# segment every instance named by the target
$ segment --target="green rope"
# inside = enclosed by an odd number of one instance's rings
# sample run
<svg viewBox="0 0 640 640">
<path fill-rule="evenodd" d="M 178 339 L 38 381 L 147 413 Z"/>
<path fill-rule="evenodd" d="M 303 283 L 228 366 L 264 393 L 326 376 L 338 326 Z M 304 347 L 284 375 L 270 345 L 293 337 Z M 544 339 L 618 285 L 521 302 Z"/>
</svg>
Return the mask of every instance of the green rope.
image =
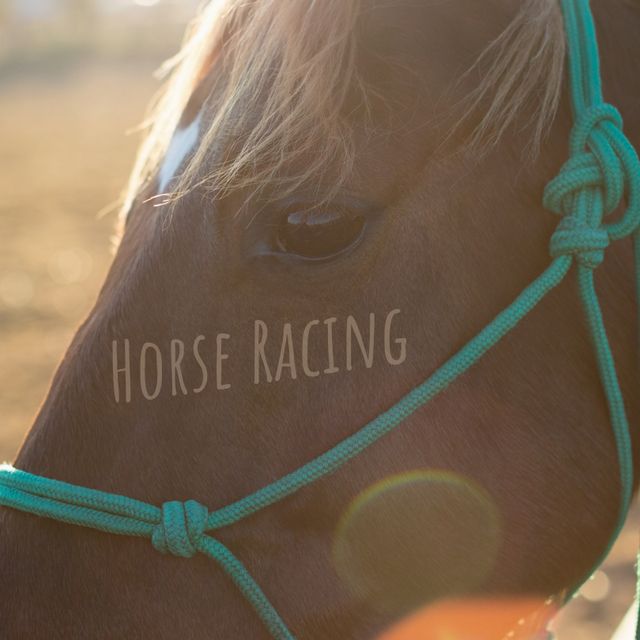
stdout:
<svg viewBox="0 0 640 640">
<path fill-rule="evenodd" d="M 561 0 L 565 23 L 569 55 L 569 72 L 575 124 L 571 135 L 570 158 L 545 190 L 544 205 L 563 217 L 550 242 L 551 264 L 504 310 L 440 368 L 388 410 L 325 453 L 261 489 L 233 503 L 211 512 L 195 501 L 163 503 L 162 508 L 122 496 L 89 489 L 27 473 L 7 465 L 0 466 L 0 504 L 30 513 L 111 533 L 149 538 L 157 551 L 185 558 L 200 552 L 215 561 L 243 593 L 275 640 L 293 640 L 293 635 L 241 561 L 207 532 L 231 525 L 279 501 L 319 479 L 326 477 L 404 422 L 475 363 L 521 321 L 563 279 L 575 262 L 581 300 L 593 344 L 601 381 L 607 402 L 618 456 L 621 499 L 616 529 L 597 567 L 611 547 L 625 521 L 632 495 L 633 471 L 630 434 L 621 391 L 594 284 L 593 271 L 602 261 L 609 242 L 633 236 L 636 253 L 635 271 L 640 302 L 640 164 L 636 152 L 622 132 L 622 120 L 617 110 L 603 102 L 596 37 L 588 0 Z M 618 221 L 605 224 L 604 217 L 616 210 L 626 196 L 628 207 Z"/>
</svg>

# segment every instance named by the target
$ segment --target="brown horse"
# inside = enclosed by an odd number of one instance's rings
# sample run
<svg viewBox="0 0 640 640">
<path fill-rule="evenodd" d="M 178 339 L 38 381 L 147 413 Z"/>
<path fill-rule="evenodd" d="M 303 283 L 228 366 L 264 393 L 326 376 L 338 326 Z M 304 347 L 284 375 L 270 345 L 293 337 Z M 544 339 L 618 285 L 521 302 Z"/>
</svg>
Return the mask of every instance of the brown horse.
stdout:
<svg viewBox="0 0 640 640">
<path fill-rule="evenodd" d="M 557 0 L 416 2 L 408 0 L 223 0 L 205 8 L 177 61 L 132 177 L 121 242 L 95 306 L 73 340 L 15 464 L 26 471 L 151 502 L 194 498 L 211 508 L 231 503 L 319 455 L 390 406 L 475 334 L 548 264 L 548 241 L 558 220 L 540 206 L 542 189 L 566 158 L 571 117 L 563 75 L 564 37 Z M 607 411 L 572 277 L 567 279 L 505 340 L 407 423 L 331 476 L 215 535 L 242 559 L 299 638 L 371 640 L 408 612 L 445 598 L 554 598 L 570 590 L 600 556 L 614 527 L 618 506 L 617 464 Z M 202 556 L 187 562 L 157 555 L 149 544 L 0 509 L 0 635 L 12 639 L 170 638 L 267 639 L 267 632 L 226 577 Z M 607 99 L 621 109 L 629 139 L 640 145 L 640 79 L 632 56 L 640 56 L 640 3 L 621 0 L 594 0 Z M 632 423 L 640 420 L 630 245 L 618 243 L 596 274 Z"/>
</svg>

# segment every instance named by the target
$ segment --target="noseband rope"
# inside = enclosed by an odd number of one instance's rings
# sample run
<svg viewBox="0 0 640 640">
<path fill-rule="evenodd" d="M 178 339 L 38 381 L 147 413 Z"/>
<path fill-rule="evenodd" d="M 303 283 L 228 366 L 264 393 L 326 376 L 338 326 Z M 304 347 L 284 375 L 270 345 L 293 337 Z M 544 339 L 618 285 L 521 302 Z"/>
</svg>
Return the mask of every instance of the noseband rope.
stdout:
<svg viewBox="0 0 640 640">
<path fill-rule="evenodd" d="M 563 217 L 550 241 L 551 264 L 515 300 L 432 375 L 386 411 L 328 451 L 280 479 L 235 502 L 211 512 L 197 501 L 163 503 L 162 508 L 123 496 L 98 491 L 39 476 L 4 465 L 0 467 L 0 504 L 29 513 L 116 534 L 146 537 L 159 552 L 187 558 L 201 552 L 216 562 L 238 587 L 276 640 L 295 640 L 291 632 L 241 561 L 225 546 L 208 533 L 247 518 L 321 478 L 326 477 L 401 424 L 467 370 L 516 326 L 547 294 L 564 280 L 572 265 L 576 265 L 580 297 L 592 340 L 602 386 L 605 394 L 617 451 L 621 495 L 617 525 L 604 553 L 583 579 L 587 579 L 608 553 L 625 522 L 633 492 L 633 465 L 631 439 L 621 390 L 594 283 L 593 270 L 603 261 L 605 249 L 611 242 L 632 236 L 635 250 L 635 272 L 640 316 L 640 160 L 622 130 L 622 118 L 616 109 L 603 101 L 596 35 L 588 0 L 561 0 L 568 47 L 568 62 L 574 121 L 570 142 L 570 158 L 545 189 L 543 206 Z M 604 222 L 604 217 L 614 212 L 626 197 L 627 209 L 616 222 Z"/>
</svg>

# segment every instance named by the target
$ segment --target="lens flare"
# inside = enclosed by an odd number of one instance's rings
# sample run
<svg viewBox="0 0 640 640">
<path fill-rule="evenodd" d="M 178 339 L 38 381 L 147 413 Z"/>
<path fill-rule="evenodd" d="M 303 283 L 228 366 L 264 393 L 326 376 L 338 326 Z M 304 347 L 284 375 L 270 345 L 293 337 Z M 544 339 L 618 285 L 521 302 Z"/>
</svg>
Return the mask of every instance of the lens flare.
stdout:
<svg viewBox="0 0 640 640">
<path fill-rule="evenodd" d="M 439 598 L 454 597 L 468 593 L 482 583 L 492 570 L 501 540 L 501 519 L 498 509 L 487 492 L 471 480 L 449 472 L 428 470 L 411 472 L 392 477 L 374 485 L 354 500 L 341 519 L 337 529 L 332 551 L 335 570 L 355 596 L 383 613 L 403 615 Z"/>
<path fill-rule="evenodd" d="M 413 614 L 378 637 L 377 640 L 531 640 L 547 637 L 545 631 L 548 622 L 558 611 L 553 601 L 536 598 L 459 599 L 440 601 Z"/>
</svg>

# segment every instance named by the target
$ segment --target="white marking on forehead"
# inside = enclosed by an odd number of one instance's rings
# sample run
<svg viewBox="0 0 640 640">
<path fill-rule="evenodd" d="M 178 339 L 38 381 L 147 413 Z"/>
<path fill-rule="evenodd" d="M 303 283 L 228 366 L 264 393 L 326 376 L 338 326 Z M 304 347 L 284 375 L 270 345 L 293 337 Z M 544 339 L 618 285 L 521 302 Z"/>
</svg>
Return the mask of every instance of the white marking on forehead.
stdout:
<svg viewBox="0 0 640 640">
<path fill-rule="evenodd" d="M 160 193 L 164 192 L 172 179 L 198 141 L 200 125 L 202 118 L 202 112 L 200 112 L 196 118 L 186 127 L 175 131 L 158 174 L 158 188 Z"/>
</svg>

